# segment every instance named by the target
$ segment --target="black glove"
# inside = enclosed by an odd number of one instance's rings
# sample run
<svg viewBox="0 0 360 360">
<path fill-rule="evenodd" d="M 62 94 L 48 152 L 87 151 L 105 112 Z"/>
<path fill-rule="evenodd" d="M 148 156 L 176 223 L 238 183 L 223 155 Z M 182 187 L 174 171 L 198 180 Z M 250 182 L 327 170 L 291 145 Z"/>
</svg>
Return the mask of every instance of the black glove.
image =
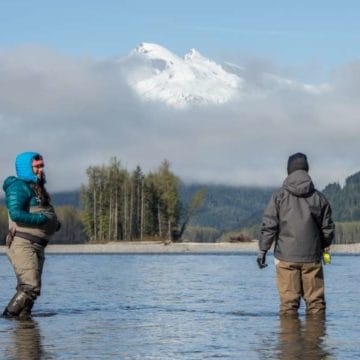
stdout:
<svg viewBox="0 0 360 360">
<path fill-rule="evenodd" d="M 268 264 L 266 264 L 266 255 L 267 251 L 261 250 L 260 250 L 257 256 L 257 263 L 260 269 L 262 269 L 268 266 Z"/>
<path fill-rule="evenodd" d="M 55 231 L 58 232 L 61 228 L 61 222 L 58 221 L 57 226 Z"/>
</svg>

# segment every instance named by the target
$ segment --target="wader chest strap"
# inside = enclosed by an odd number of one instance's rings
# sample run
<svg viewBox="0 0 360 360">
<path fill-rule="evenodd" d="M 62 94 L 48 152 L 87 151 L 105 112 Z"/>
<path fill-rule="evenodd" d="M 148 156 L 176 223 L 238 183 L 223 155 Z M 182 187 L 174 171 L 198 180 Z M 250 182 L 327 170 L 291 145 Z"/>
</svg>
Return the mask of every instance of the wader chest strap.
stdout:
<svg viewBox="0 0 360 360">
<path fill-rule="evenodd" d="M 46 247 L 48 243 L 48 241 L 44 239 L 34 235 L 24 232 L 16 231 L 14 235 L 27 240 L 28 240 L 32 243 L 35 243 L 40 245 L 44 247 Z"/>
</svg>

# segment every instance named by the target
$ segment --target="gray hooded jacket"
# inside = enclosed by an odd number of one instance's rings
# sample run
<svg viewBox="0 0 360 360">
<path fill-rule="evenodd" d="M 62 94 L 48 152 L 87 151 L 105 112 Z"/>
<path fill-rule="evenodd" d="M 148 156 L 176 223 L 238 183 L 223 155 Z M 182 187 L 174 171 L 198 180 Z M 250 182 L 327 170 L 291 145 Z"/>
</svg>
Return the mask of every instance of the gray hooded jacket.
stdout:
<svg viewBox="0 0 360 360">
<path fill-rule="evenodd" d="M 297 170 L 290 174 L 285 180 L 282 187 L 278 191 L 274 193 L 264 213 L 259 244 L 260 250 L 268 251 L 275 240 L 274 255 L 278 260 L 290 262 L 320 262 L 323 249 L 331 244 L 334 236 L 335 226 L 331 218 L 331 208 L 327 200 L 323 194 L 315 189 L 311 179 L 307 172 L 303 170 Z"/>
</svg>

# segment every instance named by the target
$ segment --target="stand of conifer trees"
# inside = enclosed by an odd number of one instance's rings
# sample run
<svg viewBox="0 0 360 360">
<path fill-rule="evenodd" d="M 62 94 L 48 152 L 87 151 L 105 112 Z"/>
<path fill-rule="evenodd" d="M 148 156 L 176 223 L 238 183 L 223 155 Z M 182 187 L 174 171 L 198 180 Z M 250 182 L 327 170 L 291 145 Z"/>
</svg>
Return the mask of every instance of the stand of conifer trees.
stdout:
<svg viewBox="0 0 360 360">
<path fill-rule="evenodd" d="M 157 171 L 144 175 L 139 165 L 131 174 L 126 170 L 116 158 L 111 158 L 109 165 L 92 166 L 87 169 L 88 183 L 81 188 L 81 199 L 83 210 L 83 222 L 88 239 L 94 242 L 114 240 L 119 241 L 129 241 L 137 239 L 143 240 L 149 237 L 157 237 L 172 240 L 176 238 L 180 213 L 179 178 L 170 171 L 170 164 L 166 159 L 162 162 Z"/>
</svg>

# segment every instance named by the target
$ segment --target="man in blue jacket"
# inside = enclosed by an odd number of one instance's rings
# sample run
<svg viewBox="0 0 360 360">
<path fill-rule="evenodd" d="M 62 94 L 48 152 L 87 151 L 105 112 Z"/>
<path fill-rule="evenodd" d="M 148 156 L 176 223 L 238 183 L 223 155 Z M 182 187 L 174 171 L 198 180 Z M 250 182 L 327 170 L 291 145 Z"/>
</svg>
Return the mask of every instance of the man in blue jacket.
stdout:
<svg viewBox="0 0 360 360">
<path fill-rule="evenodd" d="M 25 319 L 30 317 L 32 308 L 35 300 L 40 294 L 41 284 L 41 278 L 44 261 L 44 250 L 50 237 L 60 226 L 53 208 L 50 203 L 50 197 L 45 188 L 44 160 L 40 154 L 33 152 L 26 152 L 18 155 L 15 161 L 17 177 L 11 176 L 6 179 L 3 186 L 9 217 L 9 231 L 6 241 L 8 257 L 14 269 L 17 279 L 17 291 L 3 312 L 3 316 L 7 317 Z"/>
<path fill-rule="evenodd" d="M 267 266 L 265 262 L 267 252 L 274 242 L 274 253 L 277 276 L 277 282 L 280 298 L 280 313 L 288 315 L 297 314 L 301 298 L 305 299 L 307 314 L 325 313 L 324 279 L 321 260 L 324 249 L 330 246 L 334 236 L 335 227 L 331 217 L 331 207 L 324 195 L 314 188 L 313 182 L 308 173 L 309 167 L 306 155 L 299 152 L 289 157 L 287 167 L 288 175 L 280 189 L 274 193 L 264 213 L 259 244 L 259 252 L 257 260 L 258 265 L 261 269 Z"/>
</svg>

